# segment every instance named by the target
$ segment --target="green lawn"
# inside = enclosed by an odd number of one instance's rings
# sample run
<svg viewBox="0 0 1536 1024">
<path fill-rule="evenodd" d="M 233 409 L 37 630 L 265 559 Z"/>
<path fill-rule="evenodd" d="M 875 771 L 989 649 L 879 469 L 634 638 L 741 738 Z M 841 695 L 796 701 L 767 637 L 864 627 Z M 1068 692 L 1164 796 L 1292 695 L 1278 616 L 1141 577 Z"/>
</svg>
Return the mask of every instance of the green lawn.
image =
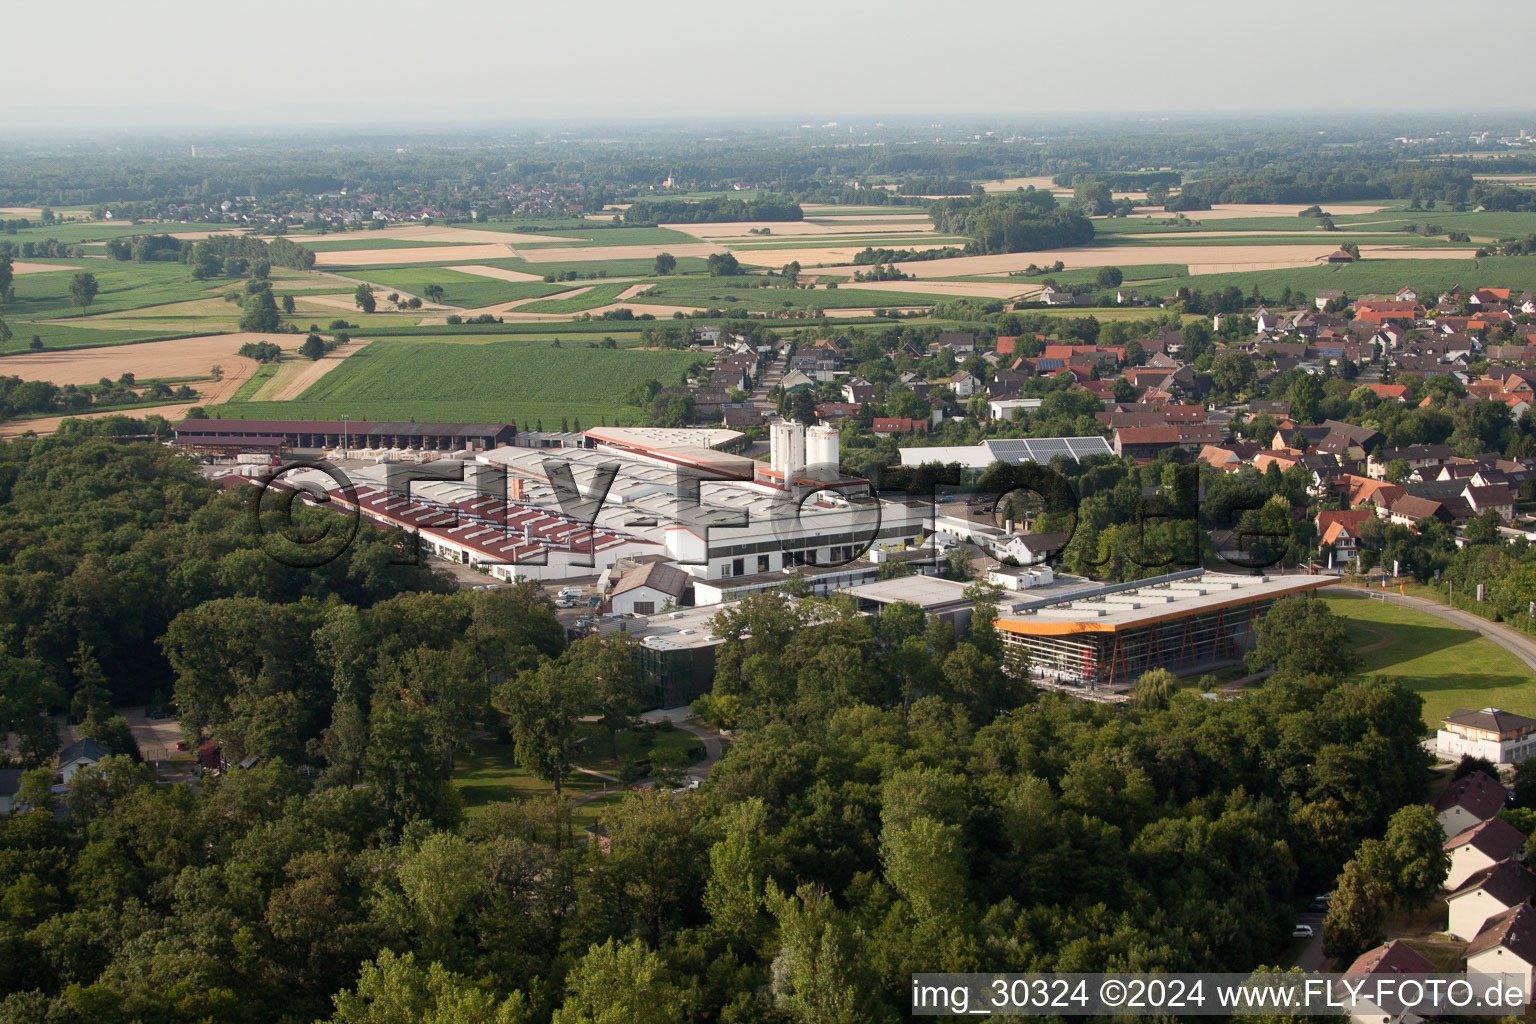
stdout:
<svg viewBox="0 0 1536 1024">
<path fill-rule="evenodd" d="M 137 263 L 84 258 L 76 260 L 46 260 L 28 261 L 57 265 L 61 271 L 17 275 L 14 281 L 14 299 L 6 307 L 6 318 L 16 331 L 16 321 L 38 318 L 61 318 L 117 312 L 174 302 L 212 297 L 220 291 L 240 287 L 242 282 L 228 280 L 200 281 L 193 278 L 191 268 L 182 264 L 165 262 Z M 91 272 L 100 287 L 93 302 L 85 309 L 72 303 L 69 287 L 74 274 L 79 271 Z"/>
<path fill-rule="evenodd" d="M 1425 724 L 1434 726 L 1457 707 L 1476 708 L 1495 706 L 1520 714 L 1536 716 L 1536 677 L 1522 661 L 1483 637 L 1417 610 L 1363 598 L 1329 593 L 1324 596 L 1335 613 L 1348 621 L 1357 644 L 1364 647 L 1388 635 L 1392 641 L 1385 646 L 1361 655 L 1365 673 L 1399 679 L 1423 697 Z"/>
<path fill-rule="evenodd" d="M 494 739 L 488 738 L 470 743 L 458 753 L 451 780 L 463 799 L 467 815 L 482 813 L 489 805 L 508 801 L 551 796 L 554 791 L 552 783 L 539 778 L 516 764 L 513 744 L 497 744 Z M 604 786 L 600 779 L 574 772 L 571 777 L 562 781 L 562 794 L 578 796 L 601 790 Z"/>
<path fill-rule="evenodd" d="M 546 429 L 555 429 L 563 419 L 579 419 L 585 424 L 637 422 L 642 411 L 621 405 L 626 389 L 651 377 L 668 384 L 678 383 L 685 368 L 699 357 L 686 352 L 588 348 L 583 340 L 570 340 L 557 350 L 551 343 L 489 341 L 483 344 L 456 344 L 379 340 L 355 353 L 292 402 L 253 402 L 219 410 L 222 415 L 240 418 L 335 418 L 343 413 L 359 419 L 471 422 L 513 422 L 533 428 L 542 420 Z"/>
</svg>

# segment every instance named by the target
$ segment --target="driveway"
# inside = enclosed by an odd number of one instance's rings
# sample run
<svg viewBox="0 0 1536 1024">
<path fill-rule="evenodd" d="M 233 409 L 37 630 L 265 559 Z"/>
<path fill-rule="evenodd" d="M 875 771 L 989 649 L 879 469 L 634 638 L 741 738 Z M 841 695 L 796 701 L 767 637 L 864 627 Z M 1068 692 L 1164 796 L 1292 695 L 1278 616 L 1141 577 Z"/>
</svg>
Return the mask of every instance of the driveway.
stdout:
<svg viewBox="0 0 1536 1024">
<path fill-rule="evenodd" d="M 124 708 L 119 712 L 126 722 L 143 759 L 148 762 L 190 759 L 193 755 L 188 751 L 178 751 L 176 746 L 182 739 L 180 727 L 174 718 L 151 719 L 147 717 L 144 707 Z"/>
</svg>

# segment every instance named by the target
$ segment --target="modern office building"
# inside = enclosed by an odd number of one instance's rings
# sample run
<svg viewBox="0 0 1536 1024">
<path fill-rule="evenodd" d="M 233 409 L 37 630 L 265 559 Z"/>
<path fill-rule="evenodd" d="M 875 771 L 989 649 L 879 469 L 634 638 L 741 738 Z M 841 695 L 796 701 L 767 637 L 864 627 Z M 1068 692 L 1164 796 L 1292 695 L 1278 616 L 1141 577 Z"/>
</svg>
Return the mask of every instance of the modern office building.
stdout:
<svg viewBox="0 0 1536 1024">
<path fill-rule="evenodd" d="M 1247 576 L 1216 574 L 1197 569 L 1129 583 L 1092 585 L 1064 596 L 1049 595 L 1008 608 L 994 624 L 1005 647 L 1025 650 L 1033 673 L 1098 689 L 1128 689 L 1144 671 L 1162 667 L 1182 676 L 1238 663 L 1255 642 L 1255 622 L 1281 597 L 1310 594 L 1340 581 L 1334 577 L 1305 575 L 1277 576 Z"/>
</svg>

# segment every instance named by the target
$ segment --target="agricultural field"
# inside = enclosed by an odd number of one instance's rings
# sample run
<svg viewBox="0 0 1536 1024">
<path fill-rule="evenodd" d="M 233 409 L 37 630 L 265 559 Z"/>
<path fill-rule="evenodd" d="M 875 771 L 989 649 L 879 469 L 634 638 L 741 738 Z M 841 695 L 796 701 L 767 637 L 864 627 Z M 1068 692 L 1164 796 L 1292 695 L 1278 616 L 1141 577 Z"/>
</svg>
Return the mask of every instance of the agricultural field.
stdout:
<svg viewBox="0 0 1536 1024">
<path fill-rule="evenodd" d="M 674 385 L 697 356 L 686 352 L 588 348 L 582 340 L 568 339 L 555 349 L 553 342 L 510 341 L 490 336 L 475 345 L 461 336 L 454 345 L 429 341 L 379 340 L 356 352 L 293 401 L 280 403 L 251 402 L 219 413 L 244 418 L 335 418 L 344 413 L 358 419 L 398 419 L 517 422 L 556 424 L 565 418 L 578 418 L 587 423 L 637 423 L 642 411 L 621 406 L 624 393 L 631 385 L 652 378 Z"/>
<path fill-rule="evenodd" d="M 568 298 L 552 298 L 517 306 L 517 313 L 576 313 L 611 304 L 621 295 L 632 290 L 635 283 L 626 281 L 597 283 Z"/>
<path fill-rule="evenodd" d="M 1490 286 L 1512 286 L 1517 292 L 1536 282 L 1536 256 L 1466 258 L 1462 259 L 1412 259 L 1370 258 L 1346 265 L 1281 268 L 1252 272 L 1201 274 L 1152 281 L 1151 286 L 1182 286 L 1209 292 L 1237 285 L 1246 295 L 1257 285 L 1264 296 L 1279 296 L 1287 287 L 1308 292 L 1324 289 L 1341 289 L 1350 294 L 1390 294 L 1406 284 L 1438 291 L 1460 284 L 1464 287 Z"/>
<path fill-rule="evenodd" d="M 537 298 L 557 293 L 569 287 L 540 281 L 511 282 L 443 267 L 423 267 L 411 269 L 366 270 L 355 276 L 392 290 L 398 290 L 412 296 L 422 297 L 425 286 L 435 284 L 444 288 L 443 304 L 468 309 L 478 308 L 520 299 Z"/>
</svg>

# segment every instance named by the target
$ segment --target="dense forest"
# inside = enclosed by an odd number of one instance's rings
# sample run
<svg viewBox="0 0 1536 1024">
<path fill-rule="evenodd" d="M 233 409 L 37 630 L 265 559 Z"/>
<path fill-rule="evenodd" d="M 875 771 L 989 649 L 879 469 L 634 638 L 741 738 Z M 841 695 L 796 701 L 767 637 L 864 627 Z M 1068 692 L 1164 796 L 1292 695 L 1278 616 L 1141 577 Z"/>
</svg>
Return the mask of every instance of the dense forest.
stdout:
<svg viewBox="0 0 1536 1024">
<path fill-rule="evenodd" d="M 1059 206 L 1052 192 L 1030 188 L 1016 192 L 938 200 L 930 207 L 930 214 L 938 232 L 970 237 L 965 252 L 981 254 L 1032 251 L 1087 244 L 1095 235 L 1092 222 L 1078 211 Z"/>
<path fill-rule="evenodd" d="M 1259 649 L 1280 671 L 1240 701 L 1213 701 L 1150 684 L 1123 710 L 1036 694 L 1011 673 L 991 632 L 960 635 L 905 605 L 870 620 L 842 601 L 757 595 L 722 613 L 716 686 L 698 708 L 709 720 L 744 732 L 698 793 L 637 793 L 603 815 L 607 844 L 584 843 L 559 800 L 513 801 L 467 817 L 448 778 L 458 747 L 479 729 L 501 734 L 526 766 L 557 784 L 572 749 L 571 719 L 585 713 L 623 729 L 639 706 L 626 642 L 596 637 L 568 645 L 537 587 L 455 591 L 404 556 L 398 537 L 366 530 L 334 561 L 306 570 L 272 559 L 254 489 L 220 491 L 161 446 L 71 434 L 0 445 L 0 605 L 6 607 L 0 727 L 35 737 L 23 764 L 44 760 L 39 710 L 63 710 L 111 738 L 111 703 L 173 700 L 188 741 L 217 736 L 230 756 L 261 752 L 257 765 L 193 787 L 157 785 L 130 750 L 76 776 L 66 817 L 55 817 L 45 769 L 25 776 L 22 796 L 39 808 L 0 821 L 0 1023 L 115 1024 L 160 1021 L 572 1024 L 601 1021 L 832 1024 L 901 1019 L 907 977 L 916 970 L 1244 969 L 1280 956 L 1298 900 L 1328 884 L 1353 850 L 1425 791 L 1419 699 L 1394 682 L 1358 680 L 1321 602 L 1274 614 Z"/>
</svg>

